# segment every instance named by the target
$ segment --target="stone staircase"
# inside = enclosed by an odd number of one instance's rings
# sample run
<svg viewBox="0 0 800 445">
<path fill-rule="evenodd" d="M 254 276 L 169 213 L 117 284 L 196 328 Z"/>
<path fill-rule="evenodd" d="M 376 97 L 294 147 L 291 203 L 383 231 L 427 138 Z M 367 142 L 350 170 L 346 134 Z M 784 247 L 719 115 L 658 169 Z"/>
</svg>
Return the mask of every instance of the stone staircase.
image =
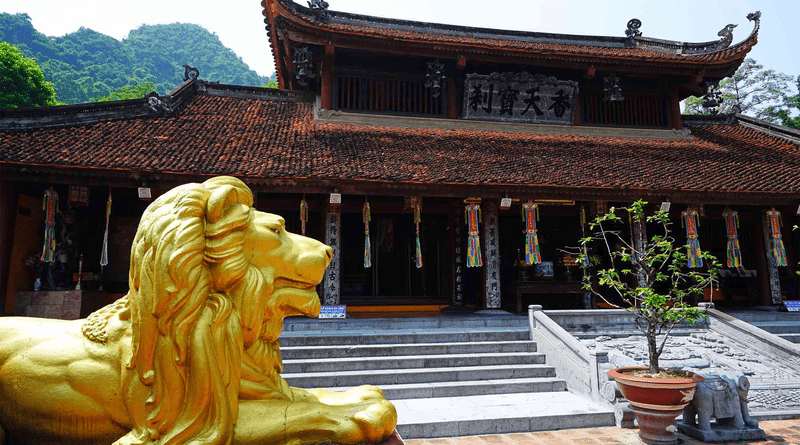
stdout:
<svg viewBox="0 0 800 445">
<path fill-rule="evenodd" d="M 800 344 L 800 312 L 789 312 L 767 311 L 754 310 L 742 311 L 732 311 L 725 311 L 730 315 L 761 329 L 785 339 L 791 342 Z"/>
<path fill-rule="evenodd" d="M 531 341 L 526 317 L 507 315 L 469 316 L 331 320 L 287 319 L 280 341 L 284 365 L 283 375 L 290 385 L 303 388 L 324 388 L 340 390 L 364 384 L 377 385 L 396 406 L 398 413 L 398 432 L 405 438 L 423 438 L 533 431 L 579 427 L 610 426 L 614 424 L 614 412 L 566 391 L 566 382 L 558 378 L 543 354 L 536 352 L 536 343 Z"/>
</svg>

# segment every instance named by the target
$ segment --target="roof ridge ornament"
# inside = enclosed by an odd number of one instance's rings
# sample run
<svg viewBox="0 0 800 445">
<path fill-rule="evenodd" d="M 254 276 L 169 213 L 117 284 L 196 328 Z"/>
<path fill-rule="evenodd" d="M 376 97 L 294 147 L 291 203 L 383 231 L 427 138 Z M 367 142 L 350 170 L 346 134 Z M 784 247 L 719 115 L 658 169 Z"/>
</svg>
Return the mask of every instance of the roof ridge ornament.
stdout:
<svg viewBox="0 0 800 445">
<path fill-rule="evenodd" d="M 737 24 L 729 24 L 717 33 L 721 37 L 720 41 L 720 45 L 719 49 L 724 49 L 728 48 L 731 44 L 733 40 L 733 29 L 737 27 Z"/>
<path fill-rule="evenodd" d="M 327 11 L 329 7 L 329 3 L 324 0 L 308 0 L 307 3 L 310 10 L 317 12 L 320 19 L 326 20 L 328 17 Z"/>
<path fill-rule="evenodd" d="M 189 80 L 191 80 L 190 79 L 195 81 L 199 79 L 199 70 L 195 67 L 190 67 L 189 65 L 183 64 L 185 65 L 181 65 L 185 68 L 184 77 L 184 81 Z"/>
<path fill-rule="evenodd" d="M 641 20 L 636 18 L 632 18 L 634 19 L 629 20 L 627 24 L 627 28 L 625 32 L 626 36 L 632 38 L 638 37 L 642 35 L 642 32 L 639 30 L 642 24 Z"/>
<path fill-rule="evenodd" d="M 642 32 L 639 30 L 642 24 L 641 20 L 637 18 L 630 19 L 627 24 L 627 28 L 625 32 L 627 39 L 625 43 L 626 47 L 636 47 L 637 45 L 636 38 L 642 36 Z"/>
</svg>

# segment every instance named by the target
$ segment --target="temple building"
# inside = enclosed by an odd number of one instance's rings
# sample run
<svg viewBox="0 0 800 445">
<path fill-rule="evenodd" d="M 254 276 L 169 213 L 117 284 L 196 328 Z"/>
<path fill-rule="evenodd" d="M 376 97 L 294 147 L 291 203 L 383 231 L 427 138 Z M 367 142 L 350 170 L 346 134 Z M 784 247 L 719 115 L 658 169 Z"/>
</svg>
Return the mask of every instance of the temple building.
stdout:
<svg viewBox="0 0 800 445">
<path fill-rule="evenodd" d="M 46 288 L 74 289 L 80 277 L 82 315 L 127 292 L 128 255 L 138 221 L 149 201 L 179 184 L 225 174 L 242 178 L 257 195 L 257 208 L 284 216 L 288 230 L 323 240 L 334 248 L 334 259 L 319 290 L 325 304 L 343 304 L 362 310 L 438 310 L 448 306 L 515 311 L 535 302 L 549 308 L 602 307 L 582 290 L 577 246 L 593 216 L 644 198 L 650 211 L 668 209 L 678 243 L 693 239 L 727 266 L 730 242 L 738 235 L 739 255 L 722 271 L 719 289 L 704 296 L 720 305 L 775 305 L 798 296 L 797 264 L 800 234 L 792 231 L 800 201 L 800 133 L 743 115 L 681 116 L 680 102 L 690 95 L 703 96 L 709 108 L 718 105 L 713 86 L 734 72 L 757 41 L 761 13 L 747 15 L 753 32 L 734 45 L 731 24 L 719 32 L 719 39 L 696 44 L 650 38 L 640 20 L 621 21 L 620 36 L 600 37 L 497 30 L 388 19 L 331 11 L 323 0 L 312 0 L 307 7 L 288 0 L 263 0 L 263 15 L 281 89 L 224 85 L 203 79 L 197 69 L 187 69 L 185 81 L 169 93 L 136 100 L 0 111 L 0 301 L 6 314 L 45 315 L 46 308 L 33 308 L 27 295 L 37 280 Z M 606 261 L 598 247 L 589 251 L 593 267 Z M 687 217 L 696 222 L 687 233 L 681 222 Z M 56 246 L 42 255 L 46 237 Z"/>
</svg>

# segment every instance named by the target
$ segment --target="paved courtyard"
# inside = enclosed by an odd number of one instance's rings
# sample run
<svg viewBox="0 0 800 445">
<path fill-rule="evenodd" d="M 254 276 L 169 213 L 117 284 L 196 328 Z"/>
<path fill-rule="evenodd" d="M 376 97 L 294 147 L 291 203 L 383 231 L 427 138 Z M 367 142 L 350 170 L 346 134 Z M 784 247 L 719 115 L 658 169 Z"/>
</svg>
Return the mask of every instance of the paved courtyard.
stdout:
<svg viewBox="0 0 800 445">
<path fill-rule="evenodd" d="M 638 438 L 638 429 L 621 429 L 613 427 L 604 428 L 572 429 L 564 430 L 493 435 L 469 436 L 449 438 L 425 439 L 413 439 L 405 440 L 406 445 L 576 445 L 617 444 L 636 445 L 644 443 Z M 767 439 L 759 441 L 720 442 L 717 444 L 741 444 L 750 443 L 762 445 L 782 444 L 793 445 L 800 445 L 800 418 L 791 420 L 781 420 L 763 421 L 758 424 L 767 433 Z M 702 444 L 703 442 L 680 435 L 680 444 Z"/>
</svg>

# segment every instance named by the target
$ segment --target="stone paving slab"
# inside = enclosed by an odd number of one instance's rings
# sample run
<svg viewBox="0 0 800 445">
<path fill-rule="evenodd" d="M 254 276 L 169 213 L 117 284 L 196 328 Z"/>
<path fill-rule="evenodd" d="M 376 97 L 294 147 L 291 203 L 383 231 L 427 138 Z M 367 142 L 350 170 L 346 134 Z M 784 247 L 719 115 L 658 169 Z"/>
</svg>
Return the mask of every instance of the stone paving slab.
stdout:
<svg viewBox="0 0 800 445">
<path fill-rule="evenodd" d="M 638 438 L 638 429 L 623 429 L 612 427 L 572 429 L 550 431 L 489 435 L 454 437 L 426 439 L 405 439 L 405 445 L 593 445 L 597 444 L 610 445 L 622 444 L 627 445 L 639 445 L 644 443 Z M 800 418 L 791 420 L 782 420 L 762 421 L 759 425 L 767 434 L 766 440 L 729 442 L 717 442 L 721 445 L 732 444 L 785 445 L 800 445 Z M 695 439 L 679 434 L 680 443 L 688 445 L 696 445 L 704 443 Z"/>
</svg>

